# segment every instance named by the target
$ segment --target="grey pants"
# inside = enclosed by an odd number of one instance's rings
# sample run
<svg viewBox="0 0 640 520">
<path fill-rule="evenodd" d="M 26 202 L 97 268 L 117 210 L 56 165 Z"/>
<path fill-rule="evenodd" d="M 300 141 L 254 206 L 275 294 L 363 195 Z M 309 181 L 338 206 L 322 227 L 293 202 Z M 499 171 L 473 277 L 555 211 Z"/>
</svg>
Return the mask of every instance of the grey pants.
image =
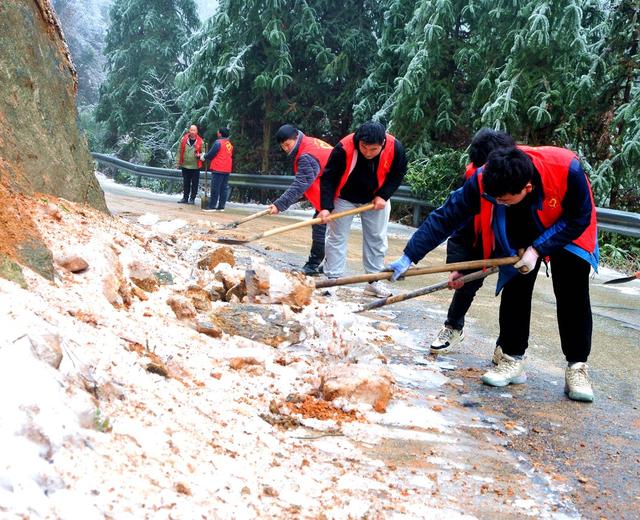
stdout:
<svg viewBox="0 0 640 520">
<path fill-rule="evenodd" d="M 360 214 L 362 224 L 363 244 L 362 256 L 365 273 L 375 273 L 384 270 L 384 258 L 388 247 L 387 234 L 387 228 L 391 209 L 390 200 L 382 210 L 370 210 Z M 327 277 L 334 278 L 342 276 L 345 270 L 349 235 L 354 215 L 330 221 L 327 225 L 327 229 L 325 245 L 325 263 L 324 272 Z M 334 203 L 334 213 L 341 212 L 364 205 L 362 204 L 355 204 L 339 198 Z"/>
</svg>

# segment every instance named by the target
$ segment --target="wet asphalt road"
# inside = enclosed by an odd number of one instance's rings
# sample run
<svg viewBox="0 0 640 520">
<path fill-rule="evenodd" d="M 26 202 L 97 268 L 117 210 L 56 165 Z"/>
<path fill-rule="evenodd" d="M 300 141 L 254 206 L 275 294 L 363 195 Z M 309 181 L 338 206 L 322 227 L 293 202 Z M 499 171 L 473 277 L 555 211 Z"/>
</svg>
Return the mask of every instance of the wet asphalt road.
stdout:
<svg viewBox="0 0 640 520">
<path fill-rule="evenodd" d="M 591 404 L 569 401 L 563 393 L 565 363 L 560 348 L 551 282 L 541 269 L 534 294 L 530 343 L 527 360 L 528 383 L 500 389 L 483 386 L 478 378 L 489 365 L 497 333 L 497 312 L 499 300 L 494 297 L 495 279 L 489 278 L 478 294 L 467 316 L 464 341 L 453 351 L 441 358 L 449 362 L 452 369 L 448 375 L 462 379 L 465 385 L 452 391 L 452 397 L 467 407 L 470 403 L 488 413 L 503 416 L 523 426 L 528 433 L 508 438 L 509 448 L 525 455 L 533 466 L 546 472 L 564 492 L 562 500 L 573 504 L 579 515 L 585 518 L 631 519 L 640 517 L 640 321 L 640 281 L 618 286 L 602 286 L 602 280 L 615 277 L 615 273 L 606 272 L 592 277 L 591 294 L 594 322 L 593 348 L 589 363 L 596 401 Z M 426 349 L 442 324 L 451 295 L 450 291 L 444 291 L 388 307 L 384 318 L 392 318 L 398 326 L 413 333 L 418 343 Z M 110 201 L 110 208 L 115 212 L 159 212 L 159 204 L 166 211 L 165 215 L 193 220 L 228 222 L 248 213 L 233 206 L 224 213 L 202 214 L 197 207 L 169 204 L 152 199 L 128 198 L 120 196 L 118 202 Z M 310 230 L 302 229 L 291 233 L 272 237 L 249 247 L 276 259 L 285 268 L 303 264 L 310 244 Z M 348 275 L 361 272 L 361 239 L 356 229 L 352 233 L 348 258 Z M 401 254 L 409 230 L 394 227 L 387 258 L 391 261 Z M 397 285 L 399 291 L 409 290 L 441 281 L 445 275 L 431 275 L 409 279 Z M 267 217 L 253 222 L 249 232 L 254 233 L 291 222 L 283 217 Z M 440 247 L 423 260 L 421 266 L 444 262 L 444 248 Z"/>
</svg>

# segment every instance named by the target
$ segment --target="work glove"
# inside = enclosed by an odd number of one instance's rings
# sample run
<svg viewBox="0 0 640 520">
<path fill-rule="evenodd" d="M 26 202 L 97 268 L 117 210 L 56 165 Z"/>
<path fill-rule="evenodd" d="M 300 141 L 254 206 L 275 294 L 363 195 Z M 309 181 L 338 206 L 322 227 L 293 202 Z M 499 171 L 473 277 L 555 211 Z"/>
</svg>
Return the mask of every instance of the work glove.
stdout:
<svg viewBox="0 0 640 520">
<path fill-rule="evenodd" d="M 538 260 L 539 256 L 538 252 L 534 248 L 533 246 L 529 246 L 526 250 L 521 256 L 518 262 L 514 264 L 514 268 L 518 269 L 521 273 L 526 274 L 534 270 Z"/>
<path fill-rule="evenodd" d="M 387 266 L 386 265 L 386 270 L 393 271 L 390 281 L 393 282 L 397 281 L 398 279 L 402 277 L 412 264 L 411 259 L 406 255 L 404 255 L 398 259 Z"/>
</svg>

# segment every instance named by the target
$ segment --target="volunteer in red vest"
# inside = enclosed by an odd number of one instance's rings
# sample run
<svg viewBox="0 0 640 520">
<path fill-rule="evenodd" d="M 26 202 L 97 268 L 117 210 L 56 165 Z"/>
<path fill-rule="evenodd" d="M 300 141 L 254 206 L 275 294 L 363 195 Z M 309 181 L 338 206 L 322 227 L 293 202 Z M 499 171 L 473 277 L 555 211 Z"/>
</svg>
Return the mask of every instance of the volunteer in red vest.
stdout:
<svg viewBox="0 0 640 520">
<path fill-rule="evenodd" d="M 455 271 L 449 275 L 449 288 L 455 290 L 444 325 L 438 333 L 436 338 L 431 344 L 430 351 L 435 354 L 447 352 L 453 347 L 464 339 L 464 329 L 465 316 L 471 305 L 477 292 L 483 284 L 483 279 L 476 280 L 465 284 L 460 284 L 456 279 L 473 271 Z M 453 234 L 447 241 L 447 263 L 459 262 L 479 259 L 483 258 L 480 231 L 475 224 L 480 221 L 478 215 Z M 496 149 L 515 146 L 513 138 L 507 133 L 487 128 L 482 128 L 475 134 L 469 147 L 468 154 L 471 161 L 467 166 L 464 176 L 464 181 L 472 176 L 478 168 L 484 164 L 490 152 Z"/>
<path fill-rule="evenodd" d="M 283 151 L 293 159 L 293 169 L 295 177 L 291 185 L 269 208 L 270 214 L 274 215 L 287 210 L 291 205 L 297 202 L 304 196 L 311 204 L 315 210 L 314 219 L 318 214 L 320 207 L 320 176 L 326 164 L 333 147 L 327 143 L 319 139 L 307 136 L 292 125 L 286 124 L 279 128 L 276 134 L 276 139 Z M 322 264 L 325 254 L 325 243 L 326 225 L 322 224 L 312 225 L 312 244 L 310 253 L 307 261 L 302 268 L 305 275 L 316 276 L 322 272 Z"/>
<path fill-rule="evenodd" d="M 211 191 L 207 207 L 204 211 L 224 211 L 227 199 L 227 190 L 230 173 L 232 172 L 233 160 L 233 146 L 229 139 L 230 132 L 228 128 L 219 128 L 216 140 L 203 158 L 205 163 L 210 165 L 208 168 L 212 173 Z"/>
<path fill-rule="evenodd" d="M 470 177 L 460 189 L 452 193 L 445 204 L 430 214 L 406 245 L 403 256 L 389 266 L 394 272 L 391 278 L 398 279 L 412 263 L 416 263 L 474 215 L 480 215 L 483 255 L 510 256 L 522 248 L 526 250 L 515 266 L 501 269 L 497 291 L 502 291 L 499 315 L 500 330 L 496 345 L 502 348 L 497 365 L 481 377 L 485 384 L 498 387 L 525 382 L 524 359 L 529 337 L 532 293 L 542 258 L 549 257 L 554 291 L 556 299 L 558 325 L 562 349 L 567 362 L 565 373 L 565 392 L 571 400 L 592 402 L 593 398 L 587 363 L 592 341 L 592 318 L 589 293 L 590 268 L 597 269 L 599 254 L 597 243 L 596 212 L 589 182 L 579 160 L 573 152 L 562 148 L 518 146 L 494 151 L 489 156 L 486 164 Z M 519 273 L 518 268 L 529 268 L 526 274 Z"/>
<path fill-rule="evenodd" d="M 355 133 L 347 135 L 334 147 L 321 177 L 321 210 L 319 216 L 325 221 L 332 212 L 341 212 L 370 203 L 374 203 L 374 209 L 361 213 L 363 241 L 363 265 L 366 273 L 375 273 L 384 270 L 384 258 L 388 247 L 387 229 L 391 207 L 389 199 L 400 185 L 407 170 L 407 158 L 402 144 L 391 134 L 386 133 L 384 126 L 377 122 L 370 121 L 359 127 Z M 337 278 L 344 274 L 348 244 L 348 239 L 353 216 L 328 221 L 325 249 L 324 274 L 329 278 Z M 392 294 L 380 281 L 367 284 L 365 294 L 381 297 Z"/>
<path fill-rule="evenodd" d="M 178 160 L 178 167 L 182 169 L 183 183 L 183 198 L 177 203 L 188 204 L 194 204 L 199 185 L 200 169 L 202 165 L 201 157 L 203 142 L 202 138 L 198 134 L 198 127 L 195 125 L 190 125 L 188 132 L 181 138 Z"/>
</svg>

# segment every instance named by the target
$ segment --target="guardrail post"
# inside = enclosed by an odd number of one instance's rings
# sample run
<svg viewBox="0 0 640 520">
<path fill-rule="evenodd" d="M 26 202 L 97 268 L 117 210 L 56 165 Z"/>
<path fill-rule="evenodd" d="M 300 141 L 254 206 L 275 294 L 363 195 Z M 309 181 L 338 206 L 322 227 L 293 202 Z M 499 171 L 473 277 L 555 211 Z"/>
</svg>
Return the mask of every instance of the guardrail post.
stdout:
<svg viewBox="0 0 640 520">
<path fill-rule="evenodd" d="M 421 222 L 421 209 L 420 205 L 415 205 L 413 208 L 413 226 L 417 228 L 418 227 L 420 226 Z"/>
<path fill-rule="evenodd" d="M 136 187 L 139 188 L 141 187 L 141 183 L 142 175 L 137 175 L 136 183 Z"/>
</svg>

